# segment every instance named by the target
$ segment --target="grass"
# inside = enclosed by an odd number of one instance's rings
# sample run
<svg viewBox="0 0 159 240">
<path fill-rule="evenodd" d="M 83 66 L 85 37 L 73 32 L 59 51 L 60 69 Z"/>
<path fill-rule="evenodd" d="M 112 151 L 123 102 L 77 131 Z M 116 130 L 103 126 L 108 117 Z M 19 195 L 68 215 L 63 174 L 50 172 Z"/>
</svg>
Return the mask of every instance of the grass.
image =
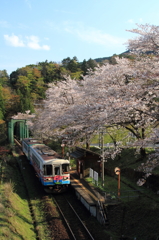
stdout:
<svg viewBox="0 0 159 240">
<path fill-rule="evenodd" d="M 22 200 L 17 194 L 13 192 L 13 187 L 12 183 L 5 183 L 1 188 L 1 197 L 2 199 L 0 215 L 1 220 L 1 224 L 0 239 L 6 239 L 6 237 L 11 240 L 12 239 L 16 239 L 16 240 L 20 239 L 24 239 L 29 240 L 35 239 L 36 236 L 33 227 L 32 219 L 29 210 L 28 206 L 28 202 L 26 200 Z"/>
<path fill-rule="evenodd" d="M 111 199 L 118 199 L 118 181 L 117 177 L 115 177 L 105 176 L 104 182 L 104 186 L 102 186 L 102 179 L 100 178 L 99 177 L 98 186 L 97 183 L 94 182 L 93 183 L 91 178 L 86 178 L 85 180 L 91 184 L 97 187 Z M 126 179 L 127 184 L 123 183 L 125 182 L 120 182 L 120 200 L 124 202 L 130 201 L 129 200 L 133 197 L 137 197 L 141 194 L 137 191 L 143 192 L 141 191 L 144 190 L 134 185 L 136 188 L 137 189 L 136 191 L 131 188 L 130 186 L 134 187 L 133 186 L 133 185 L 128 185 L 127 186 L 128 182 Z"/>
<path fill-rule="evenodd" d="M 41 201 L 41 197 L 37 193 L 36 185 L 37 184 L 33 185 L 33 179 L 30 172 L 35 175 L 33 169 L 27 161 L 19 160 L 20 168 L 18 167 L 17 160 L 17 156 L 13 158 L 9 156 L 5 163 L 4 162 L 1 169 L 2 175 L 0 187 L 0 218 L 1 222 L 0 239 L 5 240 L 6 238 L 10 240 L 16 240 L 20 239 L 29 240 L 34 240 L 38 238 L 44 240 L 49 240 L 49 231 L 47 228 L 47 224 L 43 224 L 46 220 L 43 214 L 43 207 Z M 29 190 L 27 191 L 25 184 L 24 186 L 23 178 L 25 178 Z M 28 172 L 30 177 L 28 179 Z"/>
<path fill-rule="evenodd" d="M 3 162 L 2 168 L 2 172 L 0 190 L 1 205 L 0 210 L 1 228 L 0 235 L 0 239 L 7 239 L 5 238 L 12 240 L 24 239 L 29 240 L 35 239 L 36 235 L 34 231 L 32 220 L 29 209 L 27 198 L 23 188 L 23 194 L 24 199 L 21 198 L 15 190 L 18 183 L 20 179 L 19 176 L 18 168 L 16 167 L 16 163 L 14 159 L 12 158 L 13 159 L 8 159 L 6 160 L 10 160 L 11 165 L 9 165 L 7 161 L 6 163 Z M 3 161 L 1 158 L 1 162 Z"/>
</svg>

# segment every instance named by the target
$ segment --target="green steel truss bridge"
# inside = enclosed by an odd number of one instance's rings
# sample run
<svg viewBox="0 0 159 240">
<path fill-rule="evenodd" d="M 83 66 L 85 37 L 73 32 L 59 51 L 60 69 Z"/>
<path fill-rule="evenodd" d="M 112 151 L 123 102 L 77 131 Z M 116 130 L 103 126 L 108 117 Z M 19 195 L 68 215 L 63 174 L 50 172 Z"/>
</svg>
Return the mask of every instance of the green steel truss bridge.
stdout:
<svg viewBox="0 0 159 240">
<path fill-rule="evenodd" d="M 13 119 L 12 117 L 8 123 L 8 137 L 9 143 L 14 144 L 14 136 L 18 137 L 19 140 L 22 140 L 24 138 L 28 138 L 29 136 L 29 131 L 28 127 L 27 122 L 32 116 L 27 114 L 17 114 L 19 115 L 13 117 Z"/>
</svg>

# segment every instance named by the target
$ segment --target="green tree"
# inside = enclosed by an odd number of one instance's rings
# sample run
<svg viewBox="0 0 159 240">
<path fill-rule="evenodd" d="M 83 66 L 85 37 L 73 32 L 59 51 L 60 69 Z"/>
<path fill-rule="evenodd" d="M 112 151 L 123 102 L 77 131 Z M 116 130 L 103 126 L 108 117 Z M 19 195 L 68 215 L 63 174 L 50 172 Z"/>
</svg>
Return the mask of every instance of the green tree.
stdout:
<svg viewBox="0 0 159 240">
<path fill-rule="evenodd" d="M 20 90 L 17 90 L 17 94 L 18 94 L 20 99 L 19 100 L 18 108 L 20 112 L 25 113 L 26 110 L 30 110 L 33 114 L 34 111 L 34 107 L 33 102 L 31 99 L 29 90 L 26 91 L 25 95 L 23 94 L 22 93 Z"/>
<path fill-rule="evenodd" d="M 0 119 L 0 145 L 5 144 L 5 143 L 7 140 L 7 127 L 6 122 L 5 122 Z"/>
<path fill-rule="evenodd" d="M 81 65 L 81 70 L 83 71 L 83 75 L 86 75 L 89 67 L 87 61 L 84 59 Z"/>
<path fill-rule="evenodd" d="M 3 96 L 3 88 L 0 84 L 0 119 L 3 120 L 4 119 L 5 111 L 5 104 Z"/>
<path fill-rule="evenodd" d="M 83 61 L 81 65 L 81 70 L 83 71 L 83 75 L 86 75 L 89 69 L 90 69 L 94 70 L 95 68 L 96 66 L 97 68 L 97 62 L 94 60 L 90 58 L 88 61 L 84 60 Z"/>
<path fill-rule="evenodd" d="M 71 59 L 72 58 L 68 57 L 62 60 L 62 64 L 66 69 L 69 63 L 70 63 Z"/>
<path fill-rule="evenodd" d="M 46 62 L 40 62 L 38 65 L 38 69 L 41 71 L 41 75 L 43 78 L 44 83 L 49 83 L 59 81 L 63 79 L 63 76 L 66 72 L 63 66 L 61 66 L 58 64 L 53 62 L 49 62 L 45 61 Z"/>
<path fill-rule="evenodd" d="M 109 63 L 113 65 L 117 64 L 117 62 L 115 58 L 118 56 L 115 54 L 111 57 L 110 56 Z"/>
<path fill-rule="evenodd" d="M 74 73 L 78 71 L 79 71 L 79 64 L 78 60 L 76 56 L 75 55 L 72 59 L 69 57 L 62 60 L 62 63 L 63 67 L 64 67 L 72 73 Z"/>
<path fill-rule="evenodd" d="M 6 70 L 0 70 L 0 84 L 3 86 L 9 86 L 10 85 L 9 78 L 9 77 Z"/>
<path fill-rule="evenodd" d="M 67 68 L 70 72 L 74 73 L 78 71 L 78 66 L 79 66 L 77 61 L 76 63 L 76 61 L 72 59 L 73 60 L 70 60 L 69 64 L 68 62 Z"/>
<path fill-rule="evenodd" d="M 94 60 L 90 58 L 87 62 L 88 66 L 89 69 L 90 67 L 93 71 L 95 68 L 96 66 L 97 68 L 97 62 Z"/>
<path fill-rule="evenodd" d="M 0 119 L 5 120 L 7 120 L 13 113 L 14 115 L 16 111 L 17 113 L 17 104 L 19 100 L 19 99 L 18 95 L 13 93 L 12 89 L 9 87 L 2 87 L 0 84 Z"/>
</svg>

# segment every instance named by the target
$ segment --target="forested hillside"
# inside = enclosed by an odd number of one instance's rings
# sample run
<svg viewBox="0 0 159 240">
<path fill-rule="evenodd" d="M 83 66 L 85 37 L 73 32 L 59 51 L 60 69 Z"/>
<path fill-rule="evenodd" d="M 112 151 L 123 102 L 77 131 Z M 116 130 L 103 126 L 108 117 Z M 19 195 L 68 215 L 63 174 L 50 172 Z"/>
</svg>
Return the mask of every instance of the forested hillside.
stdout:
<svg viewBox="0 0 159 240">
<path fill-rule="evenodd" d="M 64 80 L 64 77 L 70 75 L 72 79 L 81 79 L 83 75 L 87 74 L 88 69 L 94 69 L 97 65 L 97 61 L 90 58 L 88 61 L 84 60 L 80 63 L 76 57 L 71 58 L 70 57 L 63 59 L 61 63 L 59 64 L 55 62 L 48 62 L 47 60 L 44 62 L 40 62 L 37 64 L 32 64 L 19 68 L 11 73 L 9 77 L 6 70 L 1 70 L 0 73 L 0 119 L 2 122 L 7 120 L 9 117 L 18 112 L 24 112 L 29 109 L 34 113 L 34 103 L 45 98 L 45 92 L 47 88 L 48 83 L 56 82 Z M 98 63 L 102 64 L 103 60 L 102 58 L 100 62 L 98 59 Z"/>
<path fill-rule="evenodd" d="M 49 83 L 63 81 L 68 74 L 72 78 L 78 79 L 82 79 L 82 76 L 86 75 L 89 69 L 94 69 L 99 64 L 103 64 L 106 59 L 111 62 L 114 57 L 106 58 L 102 58 L 95 60 L 91 59 L 87 60 L 83 60 L 83 62 L 78 61 L 77 57 L 72 58 L 68 57 L 61 61 L 61 63 L 51 62 L 46 61 L 35 64 L 31 64 L 18 69 L 12 72 L 9 76 L 6 70 L 0 70 L 0 122 L 1 142 L 3 142 L 6 138 L 5 130 L 7 121 L 11 116 L 20 112 L 24 113 L 25 111 L 29 110 L 33 113 L 37 104 L 42 100 L 45 99 L 45 92 L 48 86 L 46 85 Z"/>
</svg>

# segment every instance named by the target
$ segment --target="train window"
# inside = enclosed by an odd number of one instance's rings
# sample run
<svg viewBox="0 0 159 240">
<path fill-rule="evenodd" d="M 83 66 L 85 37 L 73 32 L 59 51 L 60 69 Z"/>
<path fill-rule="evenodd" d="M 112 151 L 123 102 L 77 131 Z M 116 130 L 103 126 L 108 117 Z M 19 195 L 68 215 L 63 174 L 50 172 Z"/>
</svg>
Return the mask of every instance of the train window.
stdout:
<svg viewBox="0 0 159 240">
<path fill-rule="evenodd" d="M 36 156 L 32 155 L 32 160 L 40 169 L 40 163 Z"/>
<path fill-rule="evenodd" d="M 60 167 L 58 166 L 54 166 L 54 169 L 55 175 L 60 175 Z"/>
<path fill-rule="evenodd" d="M 69 164 L 62 164 L 62 173 L 70 172 L 69 171 Z"/>
<path fill-rule="evenodd" d="M 52 175 L 52 165 L 44 165 L 44 175 Z"/>
</svg>

